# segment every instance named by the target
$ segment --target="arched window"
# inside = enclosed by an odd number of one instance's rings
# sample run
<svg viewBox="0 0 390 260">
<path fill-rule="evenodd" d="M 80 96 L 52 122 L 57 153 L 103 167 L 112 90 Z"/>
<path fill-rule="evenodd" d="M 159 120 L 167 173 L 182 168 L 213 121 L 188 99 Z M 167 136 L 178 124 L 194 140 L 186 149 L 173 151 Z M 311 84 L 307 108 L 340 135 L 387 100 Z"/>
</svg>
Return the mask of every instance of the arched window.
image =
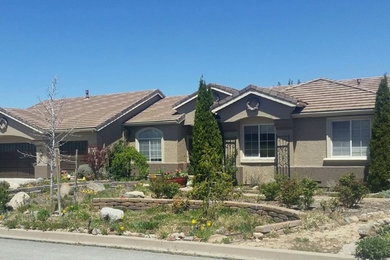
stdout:
<svg viewBox="0 0 390 260">
<path fill-rule="evenodd" d="M 138 148 L 139 152 L 145 156 L 149 162 L 162 161 L 162 154 L 161 149 L 162 134 L 159 130 L 153 129 L 147 129 L 140 132 L 137 137 L 138 143 Z"/>
</svg>

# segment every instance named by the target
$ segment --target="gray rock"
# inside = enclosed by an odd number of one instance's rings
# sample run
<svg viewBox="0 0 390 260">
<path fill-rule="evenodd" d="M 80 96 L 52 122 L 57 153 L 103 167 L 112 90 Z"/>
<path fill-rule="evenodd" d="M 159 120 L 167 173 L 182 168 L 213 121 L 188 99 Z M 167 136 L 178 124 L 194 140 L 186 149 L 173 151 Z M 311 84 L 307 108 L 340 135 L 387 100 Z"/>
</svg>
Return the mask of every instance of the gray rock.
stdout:
<svg viewBox="0 0 390 260">
<path fill-rule="evenodd" d="M 264 234 L 259 232 L 255 232 L 254 234 L 253 232 L 253 235 L 255 239 L 259 239 L 260 240 L 264 238 Z"/>
<path fill-rule="evenodd" d="M 367 225 L 366 225 L 359 228 L 358 232 L 361 238 L 362 238 L 370 236 L 371 237 L 376 235 L 376 230 L 375 225 L 371 224 Z"/>
<path fill-rule="evenodd" d="M 185 234 L 182 232 L 180 233 L 173 233 L 168 235 L 167 240 L 170 241 L 180 240 L 184 238 L 185 238 Z"/>
<path fill-rule="evenodd" d="M 361 216 L 360 214 L 359 221 L 364 222 L 368 222 L 368 218 L 367 214 L 362 214 Z"/>
<path fill-rule="evenodd" d="M 194 241 L 194 236 L 187 236 L 182 239 L 185 241 Z"/>
<path fill-rule="evenodd" d="M 224 227 L 221 227 L 217 229 L 216 232 L 218 234 L 225 234 L 226 231 Z"/>
<path fill-rule="evenodd" d="M 60 187 L 60 194 L 62 198 L 63 198 L 71 193 L 72 188 L 71 187 L 68 183 L 62 183 Z"/>
<path fill-rule="evenodd" d="M 157 239 L 157 236 L 154 234 L 148 234 L 150 235 L 145 235 L 145 238 Z"/>
<path fill-rule="evenodd" d="M 175 236 L 175 234 L 169 234 L 166 240 L 169 241 L 175 241 L 179 239 L 177 238 L 179 237 Z"/>
<path fill-rule="evenodd" d="M 210 237 L 208 240 L 209 243 L 220 243 L 224 240 L 222 239 L 228 238 L 227 236 L 218 234 L 215 234 L 211 236 Z"/>
<path fill-rule="evenodd" d="M 269 225 L 263 225 L 265 226 L 260 226 L 256 227 L 256 232 L 257 232 L 261 233 L 266 234 L 271 232 L 271 226 Z"/>
<path fill-rule="evenodd" d="M 98 192 L 104 191 L 105 189 L 104 185 L 102 183 L 98 183 L 93 182 L 89 183 L 88 183 L 86 187 L 91 190 Z"/>
<path fill-rule="evenodd" d="M 352 216 L 344 218 L 344 221 L 348 224 L 355 223 L 359 222 L 359 218 L 355 216 Z"/>
<path fill-rule="evenodd" d="M 131 192 L 126 192 L 124 195 L 124 197 L 129 198 L 144 198 L 145 196 L 143 192 L 139 191 L 129 191 Z"/>
<path fill-rule="evenodd" d="M 124 215 L 124 212 L 121 210 L 108 207 L 105 207 L 101 209 L 99 213 L 101 219 L 103 219 L 113 221 L 117 221 L 123 219 Z"/>
<path fill-rule="evenodd" d="M 343 245 L 342 249 L 340 250 L 338 254 L 343 255 L 354 255 L 356 250 L 356 243 L 354 242 L 352 243 L 351 243 Z"/>
<path fill-rule="evenodd" d="M 35 182 L 37 183 L 35 184 L 39 184 L 43 182 L 45 180 L 43 178 L 39 177 L 38 177 Z"/>
<path fill-rule="evenodd" d="M 92 235 L 97 235 L 101 233 L 99 229 L 95 228 L 92 230 Z"/>
<path fill-rule="evenodd" d="M 15 210 L 22 206 L 27 205 L 30 203 L 30 197 L 27 193 L 23 192 L 17 192 L 12 198 L 6 205 L 14 210 Z"/>
</svg>

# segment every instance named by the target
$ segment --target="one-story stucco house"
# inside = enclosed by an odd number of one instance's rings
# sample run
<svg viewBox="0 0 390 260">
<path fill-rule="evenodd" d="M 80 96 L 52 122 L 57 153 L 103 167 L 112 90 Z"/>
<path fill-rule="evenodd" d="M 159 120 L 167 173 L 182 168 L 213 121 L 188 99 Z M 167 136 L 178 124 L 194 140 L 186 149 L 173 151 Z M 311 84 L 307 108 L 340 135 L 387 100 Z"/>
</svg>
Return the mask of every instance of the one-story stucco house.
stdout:
<svg viewBox="0 0 390 260">
<path fill-rule="evenodd" d="M 301 177 L 308 176 L 325 185 L 338 179 L 340 175 L 353 172 L 363 179 L 366 170 L 371 126 L 376 94 L 381 77 L 341 80 L 317 79 L 296 85 L 269 87 L 260 87 L 251 85 L 241 90 L 215 84 L 208 84 L 213 92 L 215 102 L 211 109 L 221 124 L 227 156 L 236 154 L 236 165 L 238 169 L 238 180 L 242 183 L 254 183 L 266 181 L 272 178 L 275 172 Z M 72 128 L 74 133 L 65 145 L 61 146 L 63 153 L 73 155 L 76 148 L 82 156 L 86 154 L 89 146 L 107 146 L 122 138 L 126 139 L 140 151 L 149 161 L 150 171 L 165 170 L 186 169 L 189 161 L 197 93 L 186 96 L 166 97 L 159 89 L 135 92 L 63 99 L 66 113 L 58 131 L 65 131 Z M 0 177 L 47 177 L 47 166 L 41 158 L 45 156 L 39 134 L 45 128 L 37 110 L 41 103 L 26 109 L 0 108 Z M 37 154 L 37 158 L 21 158 L 20 151 Z"/>
</svg>

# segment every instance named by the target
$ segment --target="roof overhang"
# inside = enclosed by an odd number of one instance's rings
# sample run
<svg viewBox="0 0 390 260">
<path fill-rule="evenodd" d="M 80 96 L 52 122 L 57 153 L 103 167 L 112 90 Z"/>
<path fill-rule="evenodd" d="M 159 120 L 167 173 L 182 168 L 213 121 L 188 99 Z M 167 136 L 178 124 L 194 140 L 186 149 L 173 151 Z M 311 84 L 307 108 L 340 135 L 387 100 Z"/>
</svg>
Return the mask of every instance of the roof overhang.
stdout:
<svg viewBox="0 0 390 260">
<path fill-rule="evenodd" d="M 213 109 L 212 110 L 213 113 L 215 113 L 221 110 L 248 96 L 249 95 L 255 95 L 259 97 L 265 98 L 272 101 L 291 107 L 295 107 L 298 105 L 295 103 L 290 102 L 262 93 L 252 90 L 250 91 L 244 92 L 244 93 L 230 100 L 229 101 L 218 106 Z"/>
<path fill-rule="evenodd" d="M 182 116 L 182 117 L 176 120 L 166 120 L 154 121 L 136 122 L 127 122 L 123 124 L 126 126 L 143 126 L 158 125 L 162 125 L 177 124 L 181 124 L 184 120 L 185 116 Z"/>
<path fill-rule="evenodd" d="M 296 114 L 292 114 L 292 118 L 301 118 L 318 117 L 337 116 L 345 116 L 364 115 L 370 115 L 374 113 L 374 109 L 370 108 L 368 109 L 364 109 L 348 110 L 344 110 L 326 111 L 322 111 L 304 112 Z"/>
</svg>

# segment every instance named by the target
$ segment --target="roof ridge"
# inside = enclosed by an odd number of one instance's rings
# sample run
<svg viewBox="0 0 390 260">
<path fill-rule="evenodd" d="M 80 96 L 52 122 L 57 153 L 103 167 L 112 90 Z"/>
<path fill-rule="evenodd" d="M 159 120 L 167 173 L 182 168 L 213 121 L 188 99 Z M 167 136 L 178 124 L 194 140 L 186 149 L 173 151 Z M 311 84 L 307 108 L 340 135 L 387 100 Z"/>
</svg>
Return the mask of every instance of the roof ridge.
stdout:
<svg viewBox="0 0 390 260">
<path fill-rule="evenodd" d="M 318 78 L 305 82 L 298 84 L 287 86 L 286 85 L 285 90 L 287 90 L 298 87 L 304 85 L 308 84 L 321 80 L 325 79 L 323 78 Z"/>
<path fill-rule="evenodd" d="M 94 97 L 110 96 L 117 95 L 135 93 L 148 92 L 152 93 L 156 91 L 160 91 L 162 93 L 158 88 L 154 88 L 156 89 L 141 90 L 135 91 L 122 92 L 116 93 L 111 93 L 95 95 L 89 95 L 89 98 Z M 55 99 L 55 101 L 66 100 L 66 101 L 80 99 L 85 99 L 85 96 L 78 96 L 76 97 L 67 97 Z M 46 101 L 48 99 L 45 99 L 25 109 L 28 110 L 33 108 L 37 105 L 41 104 L 41 103 Z"/>
<path fill-rule="evenodd" d="M 359 87 L 356 85 L 350 85 L 342 82 L 338 82 L 340 81 L 324 78 L 323 79 L 323 80 L 334 83 L 348 87 L 353 88 L 375 94 L 376 92 L 363 88 Z M 349 79 L 352 80 L 354 79 Z"/>
</svg>

